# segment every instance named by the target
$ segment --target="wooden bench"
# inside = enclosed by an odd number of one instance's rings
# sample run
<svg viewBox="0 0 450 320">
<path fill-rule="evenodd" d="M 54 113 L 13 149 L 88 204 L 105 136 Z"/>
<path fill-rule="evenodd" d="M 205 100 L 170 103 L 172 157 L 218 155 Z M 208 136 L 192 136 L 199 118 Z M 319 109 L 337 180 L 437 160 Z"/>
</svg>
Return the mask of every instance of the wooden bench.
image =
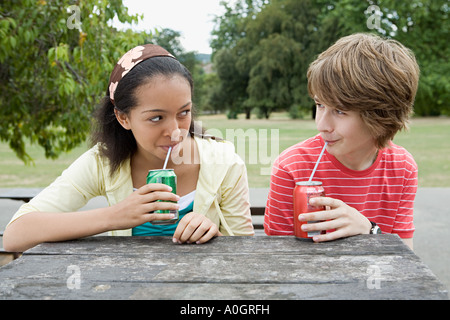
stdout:
<svg viewBox="0 0 450 320">
<path fill-rule="evenodd" d="M 42 190 L 42 188 L 16 188 L 1 192 L 0 193 L 0 199 L 8 199 L 21 201 L 28 202 Z"/>
<path fill-rule="evenodd" d="M 263 222 L 264 216 L 267 199 L 269 188 L 250 188 L 249 192 L 251 209 L 252 221 L 255 229 L 260 230 L 264 229 Z"/>
</svg>

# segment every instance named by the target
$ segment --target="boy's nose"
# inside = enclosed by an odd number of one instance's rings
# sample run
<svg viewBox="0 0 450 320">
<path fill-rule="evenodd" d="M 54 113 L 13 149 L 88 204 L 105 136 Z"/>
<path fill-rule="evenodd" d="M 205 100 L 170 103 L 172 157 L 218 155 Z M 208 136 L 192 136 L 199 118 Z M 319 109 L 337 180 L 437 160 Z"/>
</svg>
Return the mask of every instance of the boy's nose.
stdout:
<svg viewBox="0 0 450 320">
<path fill-rule="evenodd" d="M 315 119 L 317 130 L 320 132 L 332 132 L 333 130 L 332 122 L 328 113 L 328 111 L 324 111 L 316 114 L 316 119 Z"/>
</svg>

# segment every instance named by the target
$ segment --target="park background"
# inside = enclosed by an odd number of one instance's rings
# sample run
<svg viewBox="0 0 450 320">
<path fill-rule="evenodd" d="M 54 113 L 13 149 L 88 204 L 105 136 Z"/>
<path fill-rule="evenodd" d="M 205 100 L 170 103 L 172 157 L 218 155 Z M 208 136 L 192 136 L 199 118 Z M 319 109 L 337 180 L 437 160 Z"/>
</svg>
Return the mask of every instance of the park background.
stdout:
<svg viewBox="0 0 450 320">
<path fill-rule="evenodd" d="M 398 40 L 415 52 L 421 71 L 420 81 L 410 131 L 398 134 L 394 142 L 407 148 L 414 156 L 419 166 L 419 187 L 450 187 L 450 146 L 449 131 L 450 99 L 448 29 L 448 0 L 380 1 L 342 0 L 239 0 L 221 1 L 221 15 L 211 17 L 214 23 L 210 39 L 211 54 L 186 50 L 181 44 L 183 31 L 161 27 L 136 30 L 135 26 L 144 19 L 143 14 L 129 14 L 123 1 L 89 0 L 80 1 L 58 0 L 2 1 L 0 12 L 0 187 L 44 187 L 60 174 L 62 170 L 87 149 L 93 110 L 106 91 L 111 70 L 123 53 L 141 43 L 156 43 L 166 48 L 191 70 L 195 81 L 194 102 L 198 119 L 206 129 L 226 135 L 226 130 L 236 130 L 235 143 L 248 167 L 250 187 L 269 187 L 269 174 L 261 174 L 260 166 L 267 167 L 267 155 L 273 161 L 278 152 L 317 133 L 311 116 L 315 102 L 308 96 L 306 73 L 309 64 L 324 50 L 341 37 L 356 32 L 369 32 Z M 187 26 L 195 20 L 196 1 L 192 1 L 191 10 L 185 13 Z M 177 10 L 175 5 L 172 10 L 175 18 Z"/>
<path fill-rule="evenodd" d="M 367 32 L 398 40 L 414 51 L 421 70 L 419 87 L 409 130 L 398 134 L 393 141 L 411 152 L 419 167 L 419 189 L 424 188 L 429 212 L 417 212 L 414 219 L 433 229 L 417 231 L 416 251 L 450 288 L 448 238 L 444 223 L 450 222 L 448 205 L 441 199 L 450 196 L 450 90 L 449 73 L 448 19 L 449 3 L 445 0 L 381 0 L 377 1 L 351 0 L 233 0 L 221 2 L 222 12 L 215 17 L 210 40 L 210 53 L 187 50 L 182 45 L 183 31 L 162 26 L 143 30 L 134 28 L 144 18 L 142 14 L 129 13 L 124 1 L 118 0 L 54 0 L 22 0 L 0 2 L 0 189 L 23 187 L 45 187 L 79 156 L 89 148 L 89 135 L 92 124 L 91 114 L 106 91 L 110 73 L 114 65 L 124 53 L 138 44 L 155 43 L 166 48 L 191 70 L 195 83 L 194 102 L 198 121 L 207 129 L 226 137 L 227 130 L 241 133 L 234 142 L 247 165 L 250 187 L 269 187 L 270 175 L 261 173 L 261 167 L 270 168 L 270 163 L 262 162 L 268 155 L 272 157 L 286 148 L 317 133 L 313 118 L 313 101 L 307 94 L 306 70 L 316 56 L 341 37 L 357 32 Z M 192 0 L 190 12 L 185 12 L 187 26 L 196 16 L 196 1 Z M 436 221 L 429 213 L 439 210 Z M 441 198 L 434 202 L 433 194 L 438 194 Z"/>
</svg>

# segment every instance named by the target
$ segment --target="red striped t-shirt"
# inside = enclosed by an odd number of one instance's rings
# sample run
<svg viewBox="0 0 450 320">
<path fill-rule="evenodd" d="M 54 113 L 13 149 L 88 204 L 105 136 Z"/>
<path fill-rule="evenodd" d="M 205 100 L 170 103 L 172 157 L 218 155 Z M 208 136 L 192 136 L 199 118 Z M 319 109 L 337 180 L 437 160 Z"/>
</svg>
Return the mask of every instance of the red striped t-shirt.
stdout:
<svg viewBox="0 0 450 320">
<path fill-rule="evenodd" d="M 314 181 L 322 181 L 326 196 L 341 200 L 357 210 L 371 221 L 377 223 L 383 233 L 396 233 L 402 238 L 412 238 L 414 230 L 413 217 L 413 208 L 415 196 L 417 189 L 417 166 L 411 154 L 402 147 L 396 145 L 391 142 L 390 147 L 380 150 L 376 160 L 367 170 L 357 171 L 349 169 L 343 165 L 332 155 L 325 151 L 314 176 Z M 324 145 L 323 139 L 318 135 L 293 146 L 282 152 L 276 160 L 272 169 L 270 189 L 267 202 L 264 220 L 264 228 L 267 235 L 293 235 L 293 191 L 296 182 L 308 180 L 321 151 Z"/>
</svg>

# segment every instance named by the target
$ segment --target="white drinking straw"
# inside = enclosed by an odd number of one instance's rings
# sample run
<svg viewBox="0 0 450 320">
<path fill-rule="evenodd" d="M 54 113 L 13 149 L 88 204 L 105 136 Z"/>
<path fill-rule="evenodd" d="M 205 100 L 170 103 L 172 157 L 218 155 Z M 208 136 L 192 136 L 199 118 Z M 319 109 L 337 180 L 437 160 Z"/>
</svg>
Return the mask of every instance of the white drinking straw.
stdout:
<svg viewBox="0 0 450 320">
<path fill-rule="evenodd" d="M 315 165 L 315 166 L 309 179 L 308 182 L 311 182 L 317 168 L 320 161 L 322 157 L 326 147 L 328 143 L 329 142 L 325 142 L 324 146 Z"/>
<path fill-rule="evenodd" d="M 173 147 L 169 147 L 169 149 L 164 163 L 163 170 L 165 170 L 167 165 L 168 161 L 172 148 Z"/>
</svg>

